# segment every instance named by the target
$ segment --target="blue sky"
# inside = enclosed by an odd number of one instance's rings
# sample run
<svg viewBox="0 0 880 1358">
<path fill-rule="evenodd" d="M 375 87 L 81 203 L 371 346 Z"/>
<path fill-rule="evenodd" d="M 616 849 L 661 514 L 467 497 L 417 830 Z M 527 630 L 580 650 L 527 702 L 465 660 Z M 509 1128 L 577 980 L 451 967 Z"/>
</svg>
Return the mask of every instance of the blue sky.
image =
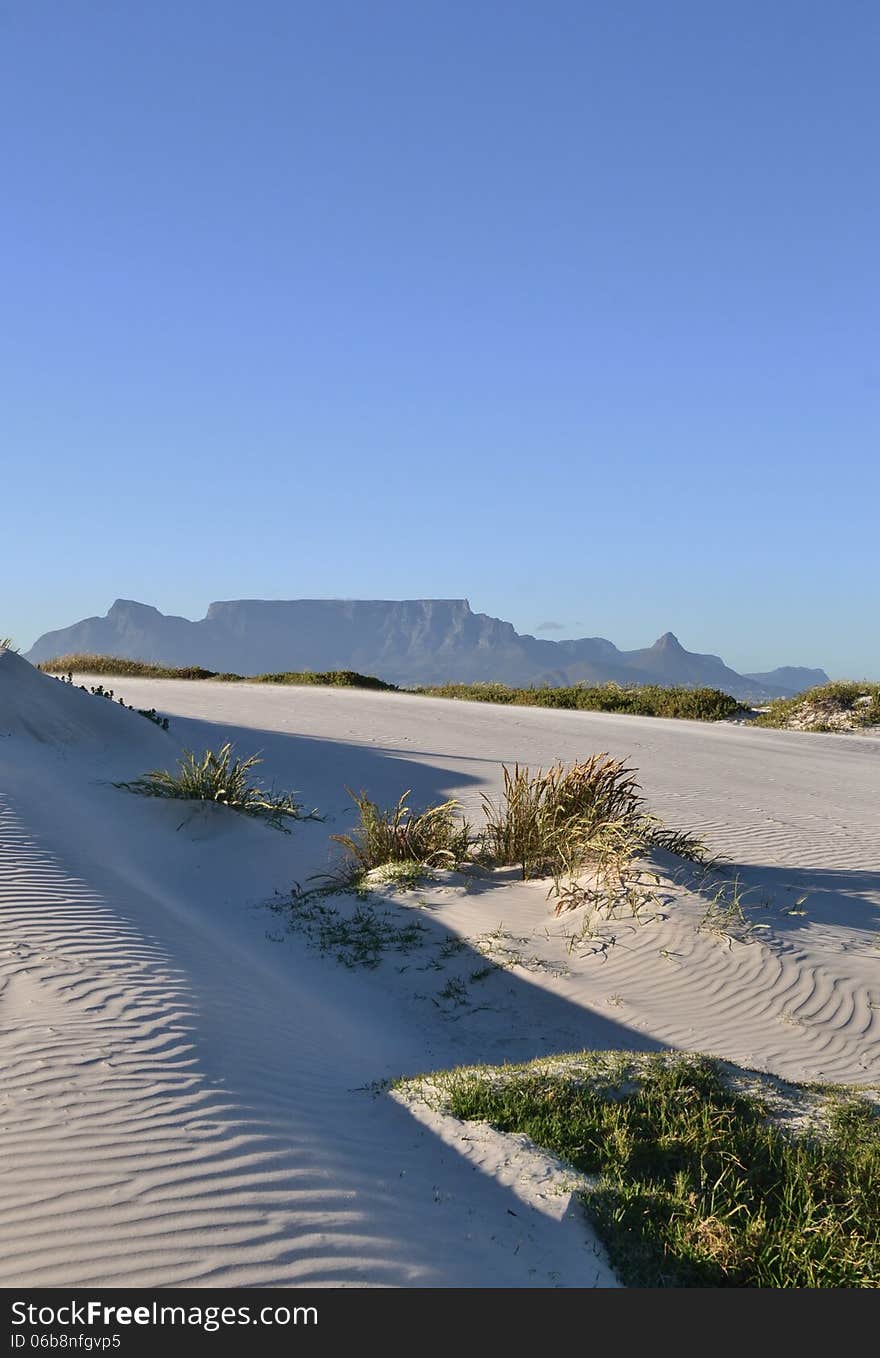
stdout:
<svg viewBox="0 0 880 1358">
<path fill-rule="evenodd" d="M 880 676 L 877 618 L 880 145 L 880 7 L 872 0 L 742 0 L 735 6 L 695 0 L 338 0 L 117 4 L 107 0 L 7 0 L 0 9 L 0 131 L 2 138 L 0 393 L 3 523 L 0 539 L 0 628 L 28 646 L 40 632 L 103 611 L 120 595 L 195 618 L 213 598 L 457 596 L 526 630 L 557 622 L 553 635 L 606 635 L 623 648 L 646 644 L 670 628 L 690 650 L 715 651 L 740 670 L 801 662 L 841 674 Z"/>
</svg>

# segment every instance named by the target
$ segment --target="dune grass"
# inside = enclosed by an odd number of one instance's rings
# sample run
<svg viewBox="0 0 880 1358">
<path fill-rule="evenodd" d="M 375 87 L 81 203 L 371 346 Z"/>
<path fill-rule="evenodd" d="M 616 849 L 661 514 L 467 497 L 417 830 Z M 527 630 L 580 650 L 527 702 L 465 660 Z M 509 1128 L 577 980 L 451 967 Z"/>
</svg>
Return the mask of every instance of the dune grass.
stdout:
<svg viewBox="0 0 880 1358">
<path fill-rule="evenodd" d="M 880 1275 L 880 1121 L 876 1103 L 858 1092 L 832 1087 L 786 1085 L 705 1057 L 683 1054 L 583 1053 L 517 1067 L 464 1069 L 430 1077 L 429 1084 L 444 1110 L 463 1120 L 481 1120 L 504 1132 L 522 1133 L 591 1178 L 582 1192 L 585 1207 L 621 1280 L 630 1287 L 877 1288 Z"/>
<path fill-rule="evenodd" d="M 349 877 L 358 877 L 391 864 L 412 864 L 423 868 L 454 867 L 468 855 L 470 828 L 461 815 L 459 805 L 454 799 L 415 812 L 409 805 L 410 792 L 406 790 L 393 808 L 382 808 L 365 794 L 348 791 L 360 813 L 358 823 L 350 834 L 332 835 L 331 839 L 342 846 L 346 856 Z"/>
<path fill-rule="evenodd" d="M 498 801 L 484 794 L 483 856 L 497 866 L 517 865 L 524 879 L 539 876 L 577 876 L 589 865 L 611 868 L 616 874 L 631 857 L 644 825 L 645 813 L 634 770 L 604 753 L 567 766 L 560 763 L 534 773 L 520 765 L 502 768 L 503 790 Z"/>
<path fill-rule="evenodd" d="M 455 800 L 413 811 L 407 790 L 392 808 L 381 807 L 365 793 L 351 793 L 360 817 L 352 833 L 331 836 L 346 852 L 342 875 L 362 875 L 391 864 L 453 867 L 471 858 L 491 867 L 519 866 L 523 879 L 546 876 L 576 878 L 587 868 L 619 881 L 637 848 L 644 846 L 648 821 L 633 770 L 602 753 L 579 763 L 532 772 L 524 766 L 502 767 L 503 791 L 499 800 L 483 795 L 484 824 L 475 836 Z"/>
<path fill-rule="evenodd" d="M 642 887 L 643 872 L 634 861 L 655 846 L 692 861 L 708 863 L 710 854 L 700 839 L 686 832 L 670 830 L 646 811 L 635 771 L 603 752 L 567 766 L 559 762 L 547 770 L 502 766 L 503 788 L 499 799 L 483 794 L 483 825 L 474 833 L 455 799 L 414 811 L 407 790 L 391 808 L 382 807 L 365 793 L 350 793 L 358 812 L 358 821 L 351 833 L 330 836 L 344 848 L 344 861 L 332 880 L 349 885 L 388 868 L 406 869 L 407 880 L 417 879 L 419 870 L 456 867 L 469 861 L 491 868 L 517 866 L 523 878 L 550 877 L 558 913 L 587 904 L 612 914 L 624 899 L 636 916 L 650 894 Z"/>
<path fill-rule="evenodd" d="M 550 876 L 558 913 L 588 905 L 613 913 L 622 902 L 636 916 L 651 896 L 636 860 L 656 847 L 693 862 L 709 864 L 712 856 L 703 841 L 689 832 L 670 829 L 647 811 L 635 770 L 603 752 L 569 765 L 558 763 L 546 770 L 502 766 L 502 797 L 483 796 L 484 825 L 476 857 L 494 866 L 518 866 L 523 879 Z"/>
<path fill-rule="evenodd" d="M 818 686 L 791 698 L 779 699 L 770 704 L 769 709 L 756 717 L 753 724 L 766 727 L 801 729 L 815 731 L 856 730 L 880 724 L 880 683 L 841 681 L 834 681 L 825 685 Z"/>
<path fill-rule="evenodd" d="M 594 711 L 711 721 L 727 718 L 745 710 L 742 704 L 724 692 L 709 688 L 691 689 L 653 685 L 625 687 L 610 683 L 592 687 L 586 686 L 519 688 L 493 683 L 473 683 L 420 687 L 412 691 L 423 695 L 507 705 L 534 706 L 567 710 Z"/>
<path fill-rule="evenodd" d="M 178 762 L 178 771 L 155 770 L 133 781 L 115 783 L 116 787 L 144 796 L 191 801 L 206 801 L 223 805 L 241 814 L 262 819 L 269 825 L 288 833 L 288 820 L 319 819 L 315 811 L 306 814 L 292 793 L 277 793 L 263 788 L 252 776 L 254 768 L 262 762 L 258 754 L 242 758 L 234 757 L 232 743 L 226 742 L 217 753 L 208 749 L 199 757 L 187 750 Z"/>
</svg>

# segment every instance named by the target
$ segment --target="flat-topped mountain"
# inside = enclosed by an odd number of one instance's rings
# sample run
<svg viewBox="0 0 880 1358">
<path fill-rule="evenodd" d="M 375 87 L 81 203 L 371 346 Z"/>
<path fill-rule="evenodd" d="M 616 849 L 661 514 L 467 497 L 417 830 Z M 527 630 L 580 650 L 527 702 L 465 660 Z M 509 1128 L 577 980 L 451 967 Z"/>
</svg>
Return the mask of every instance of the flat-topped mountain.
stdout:
<svg viewBox="0 0 880 1358">
<path fill-rule="evenodd" d="M 622 651 L 604 637 L 554 641 L 518 633 L 510 623 L 473 611 L 465 599 L 379 600 L 240 600 L 211 603 L 204 619 L 192 621 L 132 600 L 118 599 L 104 617 L 93 617 L 41 636 L 27 654 L 35 664 L 65 654 L 98 653 L 176 666 L 195 665 L 244 675 L 278 671 L 351 669 L 376 675 L 398 685 L 493 681 L 519 686 L 614 682 L 718 687 L 738 697 L 773 697 L 792 694 L 827 679 L 823 671 L 791 668 L 745 677 L 728 668 L 718 656 L 689 653 L 670 631 L 645 650 Z"/>
</svg>

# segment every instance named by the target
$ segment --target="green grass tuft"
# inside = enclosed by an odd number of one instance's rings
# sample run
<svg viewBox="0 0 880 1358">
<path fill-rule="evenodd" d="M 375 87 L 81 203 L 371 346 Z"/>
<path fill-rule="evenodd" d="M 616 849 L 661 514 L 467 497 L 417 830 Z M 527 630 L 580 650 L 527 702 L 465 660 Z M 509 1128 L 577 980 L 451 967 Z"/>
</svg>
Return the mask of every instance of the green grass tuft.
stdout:
<svg viewBox="0 0 880 1358">
<path fill-rule="evenodd" d="M 627 1286 L 835 1288 L 877 1287 L 880 1274 L 880 1120 L 876 1106 L 855 1092 L 829 1087 L 785 1086 L 786 1095 L 799 1109 L 799 1116 L 783 1115 L 776 1103 L 778 1082 L 743 1071 L 738 1082 L 720 1061 L 683 1054 L 633 1056 L 623 1053 L 586 1053 L 568 1059 L 576 1069 L 566 1069 L 563 1059 L 495 1070 L 470 1069 L 430 1078 L 448 1112 L 464 1120 L 484 1120 L 502 1131 L 521 1133 L 593 1178 L 583 1192 L 585 1206 L 619 1276 Z"/>
<path fill-rule="evenodd" d="M 352 833 L 330 836 L 345 849 L 346 862 L 331 879 L 341 885 L 367 881 L 371 875 L 405 867 L 408 880 L 436 867 L 452 868 L 469 860 L 493 867 L 518 866 L 523 878 L 551 877 L 557 913 L 587 905 L 613 916 L 623 906 L 636 917 L 654 896 L 636 859 L 658 846 L 680 857 L 708 865 L 711 854 L 698 836 L 665 828 L 657 818 L 647 813 L 634 770 L 604 753 L 567 766 L 560 763 L 534 773 L 522 766 L 502 766 L 503 788 L 499 800 L 483 794 L 484 825 L 474 836 L 455 799 L 414 812 L 406 791 L 392 808 L 381 807 L 364 792 L 351 794 L 360 817 Z"/>
<path fill-rule="evenodd" d="M 155 770 L 134 781 L 115 783 L 116 787 L 144 796 L 172 799 L 215 802 L 242 814 L 262 819 L 275 828 L 289 833 L 288 820 L 320 819 L 315 812 L 304 814 L 302 806 L 291 793 L 274 793 L 252 780 L 252 770 L 263 761 L 256 754 L 242 759 L 233 757 L 233 746 L 227 741 L 217 753 L 207 749 L 200 758 L 188 750 L 179 761 L 176 774 L 165 770 Z"/>
<path fill-rule="evenodd" d="M 359 812 L 359 822 L 350 835 L 334 835 L 330 838 L 342 845 L 354 875 L 360 876 L 393 863 L 411 863 L 425 867 L 453 867 L 467 856 L 471 829 L 460 815 L 458 802 L 452 800 L 414 812 L 407 802 L 411 792 L 405 791 L 394 808 L 382 808 L 363 792 L 356 794 L 348 790 Z"/>
<path fill-rule="evenodd" d="M 611 899 L 623 890 L 636 853 L 645 848 L 651 820 L 647 817 L 634 770 L 602 753 L 568 766 L 558 763 L 547 770 L 533 773 L 525 766 L 503 767 L 503 791 L 499 801 L 483 795 L 485 822 L 480 857 L 495 866 L 518 865 L 524 880 L 531 877 L 552 876 L 559 908 L 574 908 L 595 892 L 592 887 L 583 892 L 577 884 L 588 873 L 602 896 Z"/>
</svg>

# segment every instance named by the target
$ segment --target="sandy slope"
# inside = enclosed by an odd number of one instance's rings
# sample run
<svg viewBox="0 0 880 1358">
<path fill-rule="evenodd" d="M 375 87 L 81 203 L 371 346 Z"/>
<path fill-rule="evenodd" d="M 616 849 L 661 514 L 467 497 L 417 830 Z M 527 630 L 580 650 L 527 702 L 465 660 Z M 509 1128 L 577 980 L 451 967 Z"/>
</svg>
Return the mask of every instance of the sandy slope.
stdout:
<svg viewBox="0 0 880 1358">
<path fill-rule="evenodd" d="M 607 1285 L 613 1282 L 557 1169 L 508 1140 L 406 1109 L 366 1087 L 389 1076 L 463 1061 L 513 1059 L 579 1046 L 697 1046 L 791 1076 L 880 1080 L 878 909 L 880 905 L 880 741 L 462 704 L 361 692 L 112 680 L 125 701 L 173 715 L 167 736 L 142 718 L 37 674 L 22 659 L 0 652 L 0 1142 L 0 1277 L 4 1283 L 58 1284 Z M 425 799 L 457 792 L 472 806 L 498 781 L 499 760 L 571 758 L 598 748 L 632 756 L 654 807 L 672 823 L 701 829 L 768 898 L 760 944 L 729 944 L 695 929 L 706 902 L 666 883 L 654 922 L 608 926 L 599 938 L 576 942 L 577 918 L 554 919 L 540 885 L 451 877 L 380 908 L 425 924 L 419 950 L 386 958 L 375 973 L 354 972 L 316 953 L 285 911 L 266 909 L 266 898 L 327 865 L 327 834 L 347 823 L 346 783 L 392 800 L 407 786 Z M 267 775 L 330 813 L 331 825 L 300 824 L 289 838 L 220 810 L 143 801 L 114 788 L 111 782 L 172 761 L 181 745 L 216 745 L 229 734 L 243 751 L 264 750 Z M 807 890 L 806 916 L 783 913 Z"/>
</svg>

